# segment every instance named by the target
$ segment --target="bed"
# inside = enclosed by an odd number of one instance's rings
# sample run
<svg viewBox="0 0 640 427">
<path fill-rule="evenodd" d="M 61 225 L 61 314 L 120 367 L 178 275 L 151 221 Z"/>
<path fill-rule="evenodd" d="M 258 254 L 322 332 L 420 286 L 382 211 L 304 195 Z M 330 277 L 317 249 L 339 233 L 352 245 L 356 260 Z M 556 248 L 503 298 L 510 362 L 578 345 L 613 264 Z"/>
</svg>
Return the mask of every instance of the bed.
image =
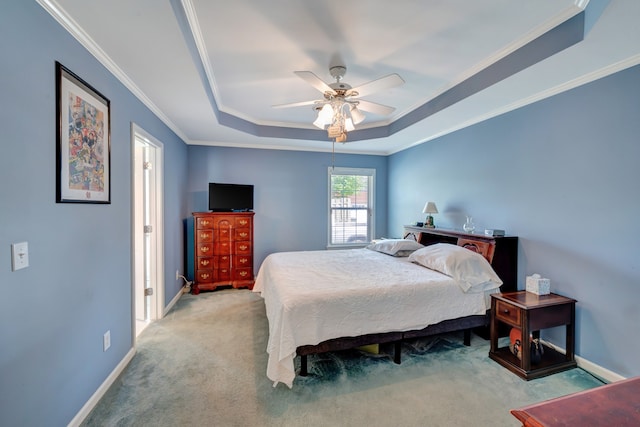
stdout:
<svg viewBox="0 0 640 427">
<path fill-rule="evenodd" d="M 350 348 L 368 344 L 394 343 L 394 361 L 400 364 L 400 344 L 403 339 L 454 331 L 465 330 L 465 340 L 468 345 L 470 328 L 487 325 L 491 293 L 498 292 L 502 282 L 489 263 L 493 256 L 496 242 L 470 238 L 457 239 L 457 244 L 439 243 L 423 247 L 418 236 L 417 249 L 407 250 L 397 256 L 373 248 L 275 253 L 268 256 L 260 267 L 253 290 L 264 298 L 269 327 L 267 376 L 276 385 L 281 382 L 291 388 L 295 377 L 294 360 L 297 355 L 301 357 L 301 376 L 307 373 L 307 356 L 311 354 Z M 388 245 L 396 244 L 405 246 L 412 239 L 390 239 L 379 243 Z"/>
</svg>

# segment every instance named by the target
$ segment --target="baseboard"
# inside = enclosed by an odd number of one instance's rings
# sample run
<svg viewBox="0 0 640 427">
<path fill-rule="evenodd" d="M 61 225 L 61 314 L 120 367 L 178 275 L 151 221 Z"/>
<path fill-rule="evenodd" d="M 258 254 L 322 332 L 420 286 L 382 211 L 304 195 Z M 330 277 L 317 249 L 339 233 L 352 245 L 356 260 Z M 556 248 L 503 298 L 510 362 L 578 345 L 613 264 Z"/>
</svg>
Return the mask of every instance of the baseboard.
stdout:
<svg viewBox="0 0 640 427">
<path fill-rule="evenodd" d="M 71 421 L 68 425 L 70 427 L 76 427 L 80 425 L 100 400 L 133 358 L 136 352 L 135 348 L 131 348 L 130 350 L 115 368 L 81 409 Z"/>
<path fill-rule="evenodd" d="M 578 366 L 579 367 L 605 382 L 610 383 L 625 379 L 626 378 L 618 374 L 579 356 L 574 356 Z M 548 346 L 563 354 L 566 354 L 566 349 L 556 346 L 556 345 L 544 340 L 541 341 Z"/>
<path fill-rule="evenodd" d="M 177 302 L 183 294 L 186 286 L 183 286 L 180 290 L 163 310 L 163 317 L 166 315 Z"/>
</svg>

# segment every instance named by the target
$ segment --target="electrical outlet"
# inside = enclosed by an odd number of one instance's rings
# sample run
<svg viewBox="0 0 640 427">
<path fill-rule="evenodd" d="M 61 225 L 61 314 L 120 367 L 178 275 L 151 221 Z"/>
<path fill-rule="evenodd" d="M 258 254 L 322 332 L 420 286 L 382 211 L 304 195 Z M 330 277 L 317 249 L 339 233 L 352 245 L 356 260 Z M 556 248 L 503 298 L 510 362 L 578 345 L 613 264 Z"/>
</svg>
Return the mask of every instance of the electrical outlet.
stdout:
<svg viewBox="0 0 640 427">
<path fill-rule="evenodd" d="M 180 278 L 179 270 L 176 270 L 176 280 L 179 280 Z"/>
<path fill-rule="evenodd" d="M 105 332 L 103 336 L 103 351 L 105 352 L 109 349 L 111 344 L 110 341 L 110 330 L 109 330 Z"/>
</svg>

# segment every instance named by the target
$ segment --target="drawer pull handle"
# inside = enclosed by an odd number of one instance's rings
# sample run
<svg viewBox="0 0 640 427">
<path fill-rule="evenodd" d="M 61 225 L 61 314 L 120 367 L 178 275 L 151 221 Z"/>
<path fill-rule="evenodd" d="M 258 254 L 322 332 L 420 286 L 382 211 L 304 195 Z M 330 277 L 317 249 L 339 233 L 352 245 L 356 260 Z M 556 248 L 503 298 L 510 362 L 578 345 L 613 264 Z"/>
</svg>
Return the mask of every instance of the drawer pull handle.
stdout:
<svg viewBox="0 0 640 427">
<path fill-rule="evenodd" d="M 507 309 L 504 309 L 503 312 L 504 314 L 508 314 L 511 312 Z"/>
</svg>

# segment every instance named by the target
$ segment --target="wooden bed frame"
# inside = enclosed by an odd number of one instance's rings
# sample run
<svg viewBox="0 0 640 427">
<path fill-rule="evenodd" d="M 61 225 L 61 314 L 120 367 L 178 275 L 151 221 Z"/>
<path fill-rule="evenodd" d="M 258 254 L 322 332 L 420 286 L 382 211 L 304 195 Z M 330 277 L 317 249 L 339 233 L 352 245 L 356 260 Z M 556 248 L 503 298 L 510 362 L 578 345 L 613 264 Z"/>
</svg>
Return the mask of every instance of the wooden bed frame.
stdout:
<svg viewBox="0 0 640 427">
<path fill-rule="evenodd" d="M 308 355 L 349 349 L 367 345 L 394 343 L 394 354 L 393 359 L 396 364 L 401 364 L 401 345 L 403 340 L 423 337 L 458 331 L 464 331 L 464 345 L 470 346 L 471 331 L 475 329 L 481 337 L 488 338 L 489 311 L 484 315 L 476 315 L 443 321 L 419 330 L 371 334 L 355 337 L 344 337 L 327 340 L 316 345 L 307 345 L 298 347 L 296 353 L 301 357 L 301 367 L 299 375 L 308 376 Z M 500 288 L 501 292 L 517 291 L 517 252 L 518 238 L 514 236 L 497 237 L 474 234 L 453 230 L 405 226 L 404 238 L 412 239 L 425 245 L 429 245 L 437 243 L 449 243 L 458 245 L 480 253 L 491 262 L 494 270 L 504 283 Z"/>
</svg>

